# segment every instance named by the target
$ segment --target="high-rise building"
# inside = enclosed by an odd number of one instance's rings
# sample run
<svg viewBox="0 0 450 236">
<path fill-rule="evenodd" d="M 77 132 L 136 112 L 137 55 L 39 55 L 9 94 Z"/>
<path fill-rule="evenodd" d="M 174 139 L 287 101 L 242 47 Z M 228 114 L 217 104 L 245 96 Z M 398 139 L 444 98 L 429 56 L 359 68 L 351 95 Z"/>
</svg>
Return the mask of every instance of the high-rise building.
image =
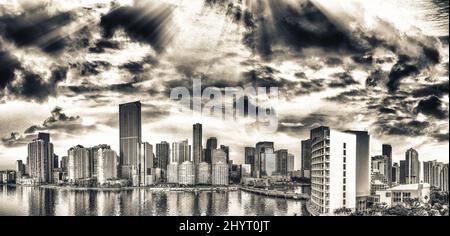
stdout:
<svg viewBox="0 0 450 236">
<path fill-rule="evenodd" d="M 290 173 L 294 171 L 295 167 L 295 156 L 293 154 L 289 153 L 288 152 L 287 168 L 287 172 Z"/>
<path fill-rule="evenodd" d="M 253 166 L 254 164 L 255 158 L 255 154 L 256 150 L 255 147 L 245 147 L 245 156 L 244 158 L 245 164 L 249 164 Z"/>
<path fill-rule="evenodd" d="M 356 144 L 357 140 L 356 135 L 332 130 L 328 127 L 322 126 L 311 130 L 310 134 L 311 146 L 311 200 L 312 208 L 320 214 L 328 214 L 332 213 L 337 209 L 343 207 L 353 209 L 356 207 Z"/>
<path fill-rule="evenodd" d="M 212 154 L 213 150 L 217 149 L 218 145 L 217 138 L 215 137 L 211 137 L 207 139 L 205 153 L 205 160 L 206 162 L 211 164 L 212 156 Z"/>
<path fill-rule="evenodd" d="M 399 183 L 402 184 L 406 184 L 406 161 L 404 160 L 400 160 L 400 167 L 399 165 L 400 170 Z"/>
<path fill-rule="evenodd" d="M 141 103 L 138 101 L 135 102 L 127 103 L 119 105 L 119 121 L 120 143 L 119 164 L 121 168 L 120 173 L 121 177 L 127 179 L 132 179 L 132 170 L 137 170 L 138 160 L 139 145 L 141 142 L 142 137 L 141 122 Z"/>
<path fill-rule="evenodd" d="M 185 161 L 179 165 L 178 176 L 179 184 L 184 185 L 195 185 L 195 166 L 193 162 L 189 161 Z"/>
<path fill-rule="evenodd" d="M 219 149 L 215 149 L 214 151 L 213 149 L 212 164 L 215 164 L 219 162 L 220 160 L 222 163 L 226 163 L 226 154 L 223 150 Z"/>
<path fill-rule="evenodd" d="M 50 141 L 50 135 L 47 133 L 39 133 L 38 138 L 34 140 L 28 144 L 28 150 L 27 163 L 29 176 L 33 179 L 35 183 L 51 183 L 53 179 L 53 168 L 54 160 L 53 145 Z"/>
<path fill-rule="evenodd" d="M 406 184 L 415 184 L 420 182 L 420 164 L 419 160 L 418 153 L 417 151 L 411 148 L 406 151 L 405 156 L 406 157 L 405 168 L 406 172 L 405 175 L 406 180 Z"/>
<path fill-rule="evenodd" d="M 387 157 L 387 177 L 388 182 L 389 186 L 392 186 L 392 146 L 388 144 L 383 144 L 382 147 L 382 155 L 386 157 Z"/>
<path fill-rule="evenodd" d="M 90 155 L 89 157 L 90 152 L 89 148 L 85 148 L 80 145 L 78 145 L 73 147 L 68 150 L 68 179 L 70 183 L 73 183 L 77 181 L 75 180 L 86 179 L 90 177 L 91 177 L 90 170 Z"/>
<path fill-rule="evenodd" d="M 242 164 L 241 167 L 241 179 L 246 178 L 252 177 L 251 176 L 251 171 L 252 165 L 250 164 Z"/>
<path fill-rule="evenodd" d="M 68 158 L 67 156 L 63 156 L 60 161 L 60 166 L 63 172 L 67 172 L 68 162 Z"/>
<path fill-rule="evenodd" d="M 261 158 L 266 161 L 264 161 L 265 167 L 264 166 L 265 171 L 266 172 L 262 174 L 266 176 L 271 176 L 279 174 L 277 167 L 278 167 L 278 151 L 276 154 L 273 149 L 269 148 L 265 148 L 264 152 L 261 154 Z"/>
<path fill-rule="evenodd" d="M 441 177 L 440 175 L 442 185 L 441 190 L 447 192 L 449 192 L 449 163 L 448 163 L 444 165 L 442 170 L 441 173 Z"/>
<path fill-rule="evenodd" d="M 53 157 L 53 169 L 59 168 L 59 159 L 58 155 L 54 154 Z"/>
<path fill-rule="evenodd" d="M 311 162 L 311 143 L 309 139 L 305 140 L 302 140 L 301 143 L 301 166 L 302 176 L 308 178 L 310 178 Z"/>
<path fill-rule="evenodd" d="M 394 163 L 392 167 L 392 182 L 393 186 L 394 184 L 396 185 L 400 184 L 400 167 L 398 163 Z"/>
<path fill-rule="evenodd" d="M 286 149 L 281 149 L 276 151 L 276 171 L 279 175 L 283 175 L 286 176 L 287 174 L 287 167 L 288 163 L 287 162 L 288 154 L 288 150 Z"/>
<path fill-rule="evenodd" d="M 226 155 L 226 162 L 228 165 L 230 161 L 229 158 L 229 146 L 221 145 L 220 144 L 220 149 L 224 151 Z"/>
<path fill-rule="evenodd" d="M 212 185 L 227 186 L 229 183 L 229 176 L 228 165 L 221 160 L 212 165 L 212 177 L 211 175 L 212 181 Z"/>
<path fill-rule="evenodd" d="M 167 170 L 167 165 L 169 164 L 170 158 L 169 160 L 170 154 L 170 144 L 164 141 L 163 142 L 156 144 L 156 160 L 155 167 L 160 168 L 163 170 Z"/>
<path fill-rule="evenodd" d="M 198 165 L 197 170 L 197 174 L 198 172 L 197 179 L 197 184 L 211 184 L 211 167 L 209 163 L 205 162 L 202 162 Z"/>
<path fill-rule="evenodd" d="M 264 168 L 265 166 L 264 160 L 261 157 L 262 153 L 264 152 L 265 148 L 269 148 L 274 149 L 274 143 L 272 142 L 258 142 L 256 145 L 256 149 L 254 165 L 252 167 L 252 172 L 253 170 L 252 176 L 256 178 L 260 178 L 263 172 L 265 172 Z"/>
<path fill-rule="evenodd" d="M 178 170 L 179 164 L 176 162 L 172 162 L 174 163 L 169 163 L 167 166 L 167 183 L 177 184 L 179 183 L 178 174 Z"/>
<path fill-rule="evenodd" d="M 140 144 L 140 146 L 139 157 L 137 169 L 138 177 L 136 177 L 132 178 L 138 182 L 133 183 L 134 186 L 146 186 L 152 183 L 146 183 L 146 176 L 151 174 L 154 167 L 153 164 L 154 163 L 153 158 L 153 149 L 152 145 L 147 142 L 144 142 Z"/>
<path fill-rule="evenodd" d="M 173 142 L 172 145 L 172 158 L 171 163 L 173 163 L 175 162 L 180 164 L 186 161 L 190 161 L 190 147 L 188 144 L 188 140 L 182 140 L 184 141 L 177 142 Z"/>
<path fill-rule="evenodd" d="M 202 125 L 198 123 L 197 123 L 193 125 L 193 159 L 194 165 L 196 165 L 203 161 L 202 158 L 202 149 L 203 151 L 202 142 Z"/>
<path fill-rule="evenodd" d="M 89 150 L 90 168 L 90 173 L 91 177 L 97 177 L 97 162 L 98 158 L 97 157 L 98 153 L 97 153 L 99 149 L 111 149 L 109 145 L 104 144 L 100 144 L 90 148 Z"/>
<path fill-rule="evenodd" d="M 387 173 L 393 170 L 389 167 L 389 159 L 391 159 L 387 156 L 381 155 L 376 156 L 372 157 L 371 166 L 371 183 L 370 181 L 371 191 L 374 195 L 376 191 L 380 191 L 388 189 L 390 187 L 389 180 L 389 176 L 391 176 L 391 173 Z"/>
<path fill-rule="evenodd" d="M 444 180 L 442 172 L 444 171 L 445 173 L 445 164 L 441 162 L 436 162 L 438 161 L 435 160 L 431 161 L 423 162 L 423 182 L 428 183 L 433 187 L 439 188 L 440 190 L 444 189 Z"/>
<path fill-rule="evenodd" d="M 105 146 L 106 147 L 102 147 L 96 151 L 96 160 L 97 158 L 96 164 L 97 182 L 101 185 L 107 182 L 107 180 L 111 180 L 119 178 L 118 177 L 118 157 L 116 152 Z"/>
</svg>

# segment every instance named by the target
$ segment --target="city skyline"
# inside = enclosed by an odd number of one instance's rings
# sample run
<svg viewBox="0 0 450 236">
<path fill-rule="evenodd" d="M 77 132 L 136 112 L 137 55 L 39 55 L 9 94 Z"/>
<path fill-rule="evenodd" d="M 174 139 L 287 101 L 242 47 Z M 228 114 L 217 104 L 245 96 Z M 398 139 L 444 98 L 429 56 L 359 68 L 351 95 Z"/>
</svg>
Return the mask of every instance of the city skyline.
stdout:
<svg viewBox="0 0 450 236">
<path fill-rule="evenodd" d="M 370 153 L 379 153 L 383 142 L 393 146 L 393 161 L 397 162 L 408 148 L 415 148 L 424 160 L 449 160 L 448 91 L 448 2 L 425 0 L 416 1 L 406 0 L 411 4 L 401 4 L 397 1 L 375 1 L 303 0 L 297 1 L 279 0 L 277 4 L 259 1 L 254 4 L 234 0 L 228 11 L 224 5 L 226 1 L 194 0 L 190 1 L 166 0 L 83 1 L 70 4 L 57 0 L 45 5 L 25 0 L 0 5 L 0 168 L 12 168 L 15 159 L 26 159 L 23 147 L 40 131 L 53 133 L 55 153 L 62 154 L 69 147 L 79 144 L 87 146 L 92 143 L 107 143 L 119 152 L 118 128 L 117 105 L 127 102 L 142 100 L 142 139 L 153 144 L 163 140 L 180 140 L 191 137 L 189 126 L 200 122 L 209 130 L 203 132 L 203 137 L 220 137 L 230 148 L 230 157 L 237 162 L 243 163 L 244 148 L 262 140 L 275 141 L 278 147 L 287 149 L 297 156 L 301 154 L 299 140 L 304 140 L 313 126 L 326 125 L 339 130 L 368 130 L 371 136 L 372 143 Z M 279 129 L 273 134 L 260 133 L 246 122 L 223 121 L 212 117 L 197 117 L 177 110 L 179 103 L 169 98 L 170 90 L 177 87 L 193 88 L 192 79 L 201 79 L 204 87 L 279 87 L 279 104 L 276 108 Z M 150 24 L 149 30 L 138 31 L 136 25 Z"/>
</svg>

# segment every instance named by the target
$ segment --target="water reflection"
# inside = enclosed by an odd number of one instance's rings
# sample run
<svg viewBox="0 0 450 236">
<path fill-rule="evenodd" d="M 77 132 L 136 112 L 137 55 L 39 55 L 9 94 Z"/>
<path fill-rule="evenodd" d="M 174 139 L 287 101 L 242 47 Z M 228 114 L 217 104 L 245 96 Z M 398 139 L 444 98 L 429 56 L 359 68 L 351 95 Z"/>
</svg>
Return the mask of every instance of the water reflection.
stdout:
<svg viewBox="0 0 450 236">
<path fill-rule="evenodd" d="M 146 189 L 141 189 L 118 191 L 98 191 L 55 189 L 47 189 L 35 187 L 22 187 L 0 186 L 0 215 L 76 215 L 91 215 L 108 216 L 131 215 L 181 216 L 204 215 L 302 215 L 304 210 L 304 202 L 284 199 L 269 198 L 240 191 L 202 192 L 195 193 L 187 192 L 159 191 L 153 191 Z"/>
</svg>

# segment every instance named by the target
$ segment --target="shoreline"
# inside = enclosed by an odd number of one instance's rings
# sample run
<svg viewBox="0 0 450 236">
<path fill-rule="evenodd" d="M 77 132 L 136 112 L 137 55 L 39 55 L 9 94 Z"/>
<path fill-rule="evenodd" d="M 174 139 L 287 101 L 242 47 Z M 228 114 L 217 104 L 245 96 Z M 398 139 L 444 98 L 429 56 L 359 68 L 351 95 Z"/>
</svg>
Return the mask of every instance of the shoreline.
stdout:
<svg viewBox="0 0 450 236">
<path fill-rule="evenodd" d="M 155 191 L 164 191 L 185 192 L 189 192 L 210 191 L 237 191 L 240 187 L 235 185 L 229 186 L 202 186 L 188 187 L 166 186 L 155 186 L 125 187 L 86 187 L 68 186 L 46 185 L 27 185 L 7 184 L 7 186 L 22 187 L 33 187 L 45 189 L 54 189 L 67 190 L 90 191 L 126 191 L 138 189 L 143 189 Z"/>
</svg>

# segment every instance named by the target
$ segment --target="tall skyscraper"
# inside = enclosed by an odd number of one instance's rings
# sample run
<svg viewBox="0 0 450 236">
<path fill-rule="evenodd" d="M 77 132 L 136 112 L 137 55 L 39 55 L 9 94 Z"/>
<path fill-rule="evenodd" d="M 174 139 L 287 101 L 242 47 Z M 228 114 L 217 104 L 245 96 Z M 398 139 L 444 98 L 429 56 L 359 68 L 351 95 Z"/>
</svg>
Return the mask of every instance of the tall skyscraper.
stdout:
<svg viewBox="0 0 450 236">
<path fill-rule="evenodd" d="M 445 164 L 441 162 L 436 162 L 438 161 L 435 160 L 431 161 L 423 162 L 423 182 L 428 183 L 432 186 L 438 188 L 442 190 L 444 186 L 444 179 L 446 178 L 442 178 L 443 176 L 443 170 L 445 173 Z"/>
<path fill-rule="evenodd" d="M 287 164 L 288 158 L 288 150 L 286 149 L 281 149 L 276 151 L 276 172 L 281 175 L 287 175 L 287 168 L 288 162 Z"/>
<path fill-rule="evenodd" d="M 311 162 L 311 143 L 309 139 L 305 140 L 302 140 L 301 143 L 301 166 L 302 176 L 308 178 L 310 178 Z"/>
<path fill-rule="evenodd" d="M 138 160 L 139 145 L 142 141 L 141 120 L 141 103 L 138 101 L 135 102 L 127 103 L 119 105 L 119 120 L 120 144 L 119 163 L 121 167 L 121 178 L 132 179 L 132 170 L 137 170 Z"/>
<path fill-rule="evenodd" d="M 212 164 L 211 163 L 212 154 L 213 150 L 217 149 L 218 145 L 217 138 L 215 137 L 211 137 L 207 139 L 205 153 L 205 162 Z"/>
<path fill-rule="evenodd" d="M 253 165 L 255 160 L 255 154 L 256 150 L 255 147 L 245 147 L 244 152 L 245 150 L 245 155 L 244 159 L 246 165 L 247 164 Z"/>
<path fill-rule="evenodd" d="M 133 184 L 135 186 L 146 186 L 152 183 L 146 183 L 146 177 L 147 175 L 151 175 L 152 168 L 154 167 L 153 164 L 153 149 L 152 145 L 147 142 L 144 142 L 140 144 L 139 156 L 138 167 L 138 176 L 136 179 L 134 176 L 133 180 L 135 180 Z"/>
<path fill-rule="evenodd" d="M 226 163 L 229 164 L 229 146 L 221 145 L 220 144 L 220 149 L 224 151 L 226 155 Z"/>
<path fill-rule="evenodd" d="M 440 175 L 442 185 L 441 190 L 447 192 L 449 192 L 449 163 L 445 164 L 441 172 L 441 177 Z"/>
<path fill-rule="evenodd" d="M 155 167 L 160 168 L 164 170 L 167 170 L 167 165 L 169 164 L 170 150 L 170 144 L 164 141 L 163 142 L 156 144 L 156 160 Z"/>
<path fill-rule="evenodd" d="M 261 158 L 265 160 L 264 165 L 265 163 L 264 171 L 265 169 L 265 173 L 262 175 L 268 176 L 272 176 L 278 174 L 280 174 L 279 170 L 278 157 L 278 152 L 274 152 L 274 150 L 270 148 L 265 148 L 264 152 L 261 154 Z"/>
<path fill-rule="evenodd" d="M 90 148 L 89 150 L 90 166 L 90 171 L 91 177 L 97 177 L 97 160 L 98 162 L 97 154 L 99 153 L 97 153 L 99 149 L 111 149 L 109 145 L 105 144 L 101 144 Z"/>
<path fill-rule="evenodd" d="M 406 172 L 405 175 L 406 180 L 406 184 L 415 184 L 420 182 L 420 164 L 419 160 L 418 153 L 417 151 L 411 148 L 406 151 L 405 156 L 406 157 L 405 168 Z"/>
<path fill-rule="evenodd" d="M 387 157 L 387 165 L 388 163 L 387 169 L 388 173 L 387 178 L 389 186 L 392 186 L 392 146 L 388 144 L 383 144 L 382 147 L 382 155 Z"/>
<path fill-rule="evenodd" d="M 177 162 L 176 163 L 180 164 L 186 161 L 190 161 L 190 145 L 188 144 L 188 140 L 182 140 L 184 141 L 177 142 L 173 142 L 172 145 L 172 158 L 171 163 Z"/>
<path fill-rule="evenodd" d="M 400 167 L 398 163 L 394 163 L 392 167 L 392 182 L 393 186 L 395 184 L 399 184 L 400 182 Z"/>
<path fill-rule="evenodd" d="M 400 160 L 400 167 L 399 165 L 400 170 L 399 183 L 402 184 L 406 184 L 406 161 L 404 160 Z"/>
<path fill-rule="evenodd" d="M 193 125 L 193 159 L 194 165 L 196 165 L 203 161 L 202 158 L 202 149 L 203 151 L 202 142 L 202 125 L 198 123 L 197 123 Z"/>
<path fill-rule="evenodd" d="M 70 183 L 75 183 L 77 180 L 84 179 L 91 177 L 90 170 L 91 170 L 90 165 L 90 149 L 88 148 L 84 148 L 82 145 L 78 145 L 73 147 L 68 150 L 68 179 Z"/>
<path fill-rule="evenodd" d="M 322 126 L 311 130 L 310 135 L 312 155 L 311 164 L 311 201 L 313 208 L 321 214 L 328 214 L 333 213 L 336 209 L 344 207 L 354 209 L 356 205 L 356 146 L 357 140 L 356 135 L 332 130 L 328 127 Z"/>
<path fill-rule="evenodd" d="M 287 166 L 287 170 L 288 174 L 293 171 L 294 171 L 295 167 L 295 156 L 293 154 L 289 153 L 288 152 Z"/>
<path fill-rule="evenodd" d="M 370 157 L 370 134 L 366 131 L 356 131 L 350 130 L 346 132 L 356 135 L 356 193 L 358 200 L 358 205 L 365 205 L 366 198 L 370 196 L 370 184 L 371 180 L 370 178 L 371 174 L 370 167 L 371 162 Z"/>
<path fill-rule="evenodd" d="M 264 167 L 265 165 L 264 160 L 261 156 L 265 149 L 268 148 L 274 149 L 274 144 L 273 142 L 269 142 L 265 141 L 267 142 L 258 142 L 256 145 L 256 149 L 254 165 L 252 167 L 252 172 L 253 170 L 252 176 L 256 178 L 260 178 L 261 177 L 263 172 L 265 172 Z"/>
<path fill-rule="evenodd" d="M 28 173 L 35 183 L 51 183 L 53 179 L 53 168 L 54 160 L 53 145 L 50 141 L 50 135 L 47 133 L 39 133 L 37 138 L 28 144 L 28 154 L 27 159 Z"/>
</svg>

